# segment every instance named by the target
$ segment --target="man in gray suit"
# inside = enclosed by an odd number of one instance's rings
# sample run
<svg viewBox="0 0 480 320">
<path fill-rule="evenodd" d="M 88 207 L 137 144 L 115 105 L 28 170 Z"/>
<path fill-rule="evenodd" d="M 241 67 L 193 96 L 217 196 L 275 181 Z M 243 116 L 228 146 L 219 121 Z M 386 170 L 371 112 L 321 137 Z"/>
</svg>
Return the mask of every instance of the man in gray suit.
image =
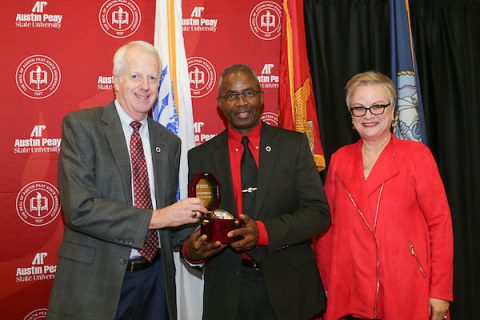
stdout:
<svg viewBox="0 0 480 320">
<path fill-rule="evenodd" d="M 161 125 L 149 118 L 148 114 L 157 98 L 161 64 L 157 50 L 151 45 L 142 41 L 134 41 L 123 46 L 116 51 L 114 58 L 113 78 L 116 100 L 107 106 L 76 111 L 65 116 L 63 123 L 63 134 L 58 177 L 65 224 L 63 242 L 59 250 L 59 258 L 56 276 L 49 304 L 48 319 L 70 320 L 75 319 L 176 319 L 175 269 L 173 259 L 172 248 L 182 237 L 179 227 L 185 224 L 198 223 L 200 212 L 206 212 L 198 198 L 189 198 L 176 202 L 180 151 L 180 140 Z"/>
<path fill-rule="evenodd" d="M 221 185 L 221 199 L 219 207 L 232 213 L 243 223 L 242 227 L 229 232 L 228 236 L 234 240 L 229 246 L 218 242 L 207 242 L 207 238 L 197 229 L 185 243 L 182 251 L 188 262 L 205 262 L 204 309 L 203 318 L 207 320 L 247 320 L 252 319 L 273 320 L 277 319 L 294 320 L 311 319 L 325 309 L 325 296 L 310 243 L 311 238 L 327 230 L 330 220 L 328 206 L 320 179 L 305 135 L 271 126 L 259 121 L 263 105 L 263 94 L 256 76 L 252 69 L 244 65 L 234 65 L 223 71 L 219 83 L 218 105 L 228 123 L 228 128 L 217 136 L 189 152 L 189 176 L 204 172 L 212 173 Z M 244 185 L 244 180 L 251 179 L 252 174 L 243 174 L 244 159 L 253 157 L 253 167 L 258 167 L 256 183 Z M 249 200 L 249 196 L 254 194 L 255 200 Z"/>
</svg>

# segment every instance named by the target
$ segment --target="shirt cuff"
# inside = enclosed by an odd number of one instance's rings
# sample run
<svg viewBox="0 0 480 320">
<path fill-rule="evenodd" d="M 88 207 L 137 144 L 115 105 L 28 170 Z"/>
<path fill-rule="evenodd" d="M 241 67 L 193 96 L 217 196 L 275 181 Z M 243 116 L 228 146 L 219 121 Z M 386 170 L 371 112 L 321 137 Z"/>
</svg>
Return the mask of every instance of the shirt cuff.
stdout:
<svg viewBox="0 0 480 320">
<path fill-rule="evenodd" d="M 199 267 L 203 267 L 204 263 L 204 260 L 193 260 L 193 261 L 187 258 L 185 252 L 186 254 L 186 249 L 184 244 L 183 243 L 181 247 L 180 254 L 181 256 L 184 260 L 190 267 L 194 267 L 198 268 Z"/>
<path fill-rule="evenodd" d="M 259 239 L 257 245 L 264 246 L 268 246 L 269 244 L 269 239 L 267 231 L 263 221 L 257 221 L 259 220 L 255 221 L 259 230 Z"/>
</svg>

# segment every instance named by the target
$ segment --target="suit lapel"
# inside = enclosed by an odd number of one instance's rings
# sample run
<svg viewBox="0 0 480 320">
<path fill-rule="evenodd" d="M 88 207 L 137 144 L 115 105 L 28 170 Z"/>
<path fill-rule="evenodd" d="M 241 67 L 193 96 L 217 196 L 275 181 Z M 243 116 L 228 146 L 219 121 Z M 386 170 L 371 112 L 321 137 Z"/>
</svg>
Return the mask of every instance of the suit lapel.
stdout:
<svg viewBox="0 0 480 320">
<path fill-rule="evenodd" d="M 365 188 L 366 183 L 363 176 L 362 153 L 361 149 L 362 143 L 360 139 L 353 147 L 348 154 L 340 163 L 336 172 L 336 178 L 339 179 L 343 188 L 342 192 L 344 192 L 351 197 L 360 210 L 367 216 L 371 216 L 370 212 L 370 208 L 367 195 Z"/>
<path fill-rule="evenodd" d="M 385 148 L 377 160 L 366 182 L 363 176 L 362 153 L 361 149 L 362 144 L 360 139 L 351 150 L 350 154 L 342 161 L 342 165 L 337 168 L 337 175 L 346 191 L 350 194 L 361 211 L 367 215 L 372 217 L 368 200 L 369 196 L 379 188 L 386 181 L 399 174 L 399 170 L 395 160 L 395 137 L 392 136 L 392 140 Z"/>
<path fill-rule="evenodd" d="M 114 102 L 104 108 L 102 119 L 104 126 L 104 133 L 109 144 L 113 158 L 118 166 L 126 198 L 131 204 L 132 200 L 131 175 L 131 170 L 129 154 L 119 116 L 118 117 Z"/>
<path fill-rule="evenodd" d="M 147 118 L 148 124 L 150 142 L 150 146 L 154 170 L 153 171 L 154 176 L 155 194 L 157 208 L 161 208 L 165 205 L 165 201 L 166 179 L 161 178 L 166 176 L 167 161 L 167 157 L 168 153 L 167 146 L 163 141 L 163 135 L 162 131 L 158 129 L 154 122 L 151 118 Z"/>
<path fill-rule="evenodd" d="M 168 160 L 167 157 L 169 153 L 168 146 L 164 142 L 163 132 L 155 124 L 154 120 L 150 118 L 147 118 L 149 133 L 150 149 L 153 165 L 153 175 L 155 190 L 156 208 L 163 208 L 166 204 L 166 197 L 167 179 L 161 177 L 166 177 L 166 172 L 168 164 Z M 159 229 L 159 243 L 163 249 L 169 242 L 169 233 L 167 229 Z"/>
<path fill-rule="evenodd" d="M 275 139 L 275 131 L 273 130 L 267 125 L 263 122 L 261 130 L 261 134 L 259 156 L 258 185 L 258 189 L 256 199 L 255 212 L 259 212 L 262 204 L 266 197 L 267 192 L 272 180 L 273 168 L 275 167 L 277 159 L 281 156 L 278 153 L 278 148 Z"/>
<path fill-rule="evenodd" d="M 392 139 L 385 148 L 380 155 L 377 160 L 373 168 L 369 177 L 366 182 L 366 191 L 368 195 L 369 195 L 381 186 L 380 185 L 400 173 L 395 160 L 395 145 L 396 139 L 392 134 Z"/>
</svg>

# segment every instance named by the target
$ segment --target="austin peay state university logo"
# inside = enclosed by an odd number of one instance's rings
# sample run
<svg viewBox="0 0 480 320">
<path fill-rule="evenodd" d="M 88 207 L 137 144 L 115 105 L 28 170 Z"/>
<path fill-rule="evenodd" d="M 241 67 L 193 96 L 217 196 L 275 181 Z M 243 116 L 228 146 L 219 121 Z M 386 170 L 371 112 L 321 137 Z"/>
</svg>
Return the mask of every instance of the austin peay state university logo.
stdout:
<svg viewBox="0 0 480 320">
<path fill-rule="evenodd" d="M 182 18 L 183 31 L 213 32 L 217 32 L 218 19 L 212 18 L 207 18 L 203 16 L 203 12 L 205 9 L 205 7 L 198 6 L 194 7 L 191 13 L 190 18 Z"/>
<path fill-rule="evenodd" d="M 15 282 L 29 282 L 49 280 L 54 280 L 57 266 L 49 264 L 46 262 L 48 254 L 47 252 L 37 252 L 34 257 L 30 265 L 29 264 L 17 267 L 16 271 L 16 275 Z"/>
<path fill-rule="evenodd" d="M 17 215 L 27 224 L 37 227 L 46 225 L 52 222 L 59 214 L 60 210 L 59 191 L 51 184 L 44 181 L 33 181 L 24 186 L 17 195 L 16 202 Z"/>
<path fill-rule="evenodd" d="M 187 59 L 188 67 L 188 71 L 191 93 L 192 98 L 200 98 L 206 96 L 213 88 L 215 84 L 216 80 L 216 72 L 211 62 L 206 59 L 202 57 L 192 57 Z"/>
<path fill-rule="evenodd" d="M 259 38 L 265 40 L 271 40 L 275 39 L 280 36 L 281 32 L 281 24 L 282 8 L 280 4 L 270 1 L 263 1 L 256 5 L 251 11 L 249 20 L 251 29 L 254 34 Z"/>
<path fill-rule="evenodd" d="M 36 1 L 32 8 L 31 12 L 20 12 L 16 14 L 15 23 L 15 27 L 20 28 L 34 28 L 47 29 L 51 28 L 60 29 L 62 26 L 63 14 L 53 14 L 47 11 L 46 6 L 47 8 L 48 2 L 46 1 Z"/>
<path fill-rule="evenodd" d="M 110 36 L 116 38 L 126 38 L 134 34 L 138 29 L 141 23 L 141 12 L 137 4 L 131 0 L 107 0 L 102 6 L 99 13 L 99 22 L 104 32 Z"/>
<path fill-rule="evenodd" d="M 271 63 L 266 63 L 268 64 L 264 64 L 264 66 L 260 75 L 256 75 L 260 83 L 261 88 L 264 89 L 278 89 L 279 87 L 280 78 L 278 74 L 278 69 L 275 65 Z M 274 73 L 274 69 L 275 67 L 275 71 Z"/>
<path fill-rule="evenodd" d="M 18 154 L 41 153 L 59 153 L 61 145 L 61 138 L 48 137 L 48 134 L 45 134 L 47 128 L 46 125 L 38 124 L 33 127 L 29 138 L 15 138 L 13 152 Z"/>
<path fill-rule="evenodd" d="M 61 80 L 61 74 L 60 69 L 55 61 L 50 57 L 42 55 L 33 55 L 24 59 L 19 65 L 16 72 L 16 84 L 20 91 L 26 96 L 33 99 L 43 99 L 48 97 L 54 93 L 59 87 Z"/>
</svg>

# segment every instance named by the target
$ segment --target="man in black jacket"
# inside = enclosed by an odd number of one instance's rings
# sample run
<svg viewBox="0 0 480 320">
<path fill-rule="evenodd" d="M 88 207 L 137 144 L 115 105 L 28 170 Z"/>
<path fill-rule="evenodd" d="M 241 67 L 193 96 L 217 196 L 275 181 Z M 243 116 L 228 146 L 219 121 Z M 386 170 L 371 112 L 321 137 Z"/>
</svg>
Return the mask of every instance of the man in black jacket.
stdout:
<svg viewBox="0 0 480 320">
<path fill-rule="evenodd" d="M 228 123 L 228 128 L 217 136 L 189 152 L 189 176 L 202 172 L 211 172 L 221 184 L 221 201 L 219 207 L 234 214 L 242 222 L 242 227 L 229 232 L 229 237 L 236 239 L 230 245 L 207 241 L 206 237 L 196 230 L 184 245 L 184 255 L 187 261 L 205 262 L 204 307 L 203 319 L 217 319 L 309 319 L 321 313 L 325 307 L 325 296 L 309 240 L 326 230 L 330 223 L 330 215 L 321 180 L 315 166 L 306 135 L 270 126 L 260 121 L 260 114 L 263 107 L 263 94 L 256 76 L 250 67 L 243 65 L 233 65 L 223 72 L 220 79 L 218 105 Z M 244 177 L 241 169 L 245 152 L 250 154 L 258 170 L 254 185 L 242 186 Z M 251 210 L 243 195 L 254 195 L 254 204 Z"/>
</svg>

